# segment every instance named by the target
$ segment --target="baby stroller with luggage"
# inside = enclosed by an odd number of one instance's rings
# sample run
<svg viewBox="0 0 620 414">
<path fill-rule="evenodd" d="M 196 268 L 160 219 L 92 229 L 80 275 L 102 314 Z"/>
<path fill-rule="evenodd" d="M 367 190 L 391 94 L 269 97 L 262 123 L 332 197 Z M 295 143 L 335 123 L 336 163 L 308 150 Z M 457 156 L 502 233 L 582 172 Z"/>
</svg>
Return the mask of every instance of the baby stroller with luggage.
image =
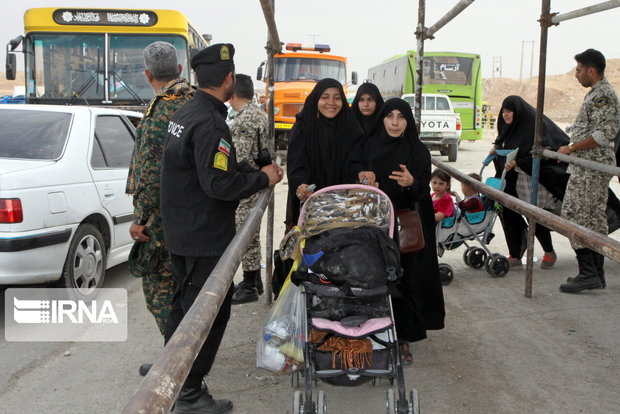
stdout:
<svg viewBox="0 0 620 414">
<path fill-rule="evenodd" d="M 303 372 L 305 391 L 294 392 L 293 413 L 327 413 L 325 391 L 319 391 L 317 400 L 313 400 L 313 385 L 318 379 L 335 385 L 354 386 L 370 381 L 375 384 L 377 378 L 387 378 L 391 386 L 396 379 L 397 393 L 391 388 L 387 389 L 386 404 L 388 413 L 419 413 L 418 391 L 413 389 L 406 393 L 403 366 L 395 328 L 389 289 L 390 284 L 397 283 L 401 272 L 398 246 L 391 238 L 394 228 L 394 211 L 387 195 L 374 187 L 362 185 L 341 185 L 324 188 L 314 193 L 302 207 L 295 237 L 288 240 L 289 252 L 297 250 L 296 270 L 290 275 L 293 282 L 300 285 L 303 293 L 306 315 Z"/>
<path fill-rule="evenodd" d="M 495 235 L 492 231 L 501 206 L 489 199 L 483 198 L 484 210 L 479 212 L 461 212 L 457 205 L 461 201 L 457 195 L 457 202 L 454 216 L 446 218 L 437 224 L 436 231 L 437 248 L 438 256 L 441 257 L 446 250 L 453 250 L 465 244 L 466 248 L 463 254 L 463 260 L 470 268 L 484 268 L 492 277 L 504 277 L 510 269 L 508 258 L 498 253 L 492 253 L 487 246 Z M 454 274 L 451 266 L 445 263 L 439 263 L 441 283 L 447 286 L 453 280 Z M 505 184 L 505 169 L 500 178 L 490 177 L 486 179 L 485 184 L 502 191 Z M 483 171 L 497 155 L 493 154 L 488 156 L 483 162 L 479 175 L 483 178 Z M 500 156 L 505 156 L 513 150 L 498 150 Z M 479 247 L 471 246 L 468 242 L 477 242 Z"/>
</svg>

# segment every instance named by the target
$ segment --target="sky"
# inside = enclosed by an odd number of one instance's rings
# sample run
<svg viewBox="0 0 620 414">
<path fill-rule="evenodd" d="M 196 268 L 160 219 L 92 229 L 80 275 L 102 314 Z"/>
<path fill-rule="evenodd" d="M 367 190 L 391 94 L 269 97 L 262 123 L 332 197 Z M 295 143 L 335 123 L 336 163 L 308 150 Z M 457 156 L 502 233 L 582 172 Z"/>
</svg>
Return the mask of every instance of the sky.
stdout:
<svg viewBox="0 0 620 414">
<path fill-rule="evenodd" d="M 416 48 L 415 30 L 417 23 L 418 0 L 275 0 L 275 17 L 281 42 L 324 43 L 331 45 L 332 53 L 347 56 L 350 70 L 357 71 L 360 81 L 367 77 L 368 69 L 393 56 Z M 484 78 L 501 76 L 516 79 L 520 77 L 521 58 L 523 54 L 523 78 L 530 77 L 533 40 L 534 52 L 533 76 L 538 74 L 540 26 L 537 21 L 540 17 L 542 0 L 475 0 L 471 5 L 435 34 L 435 39 L 425 41 L 425 51 L 447 51 L 480 53 L 482 61 Z M 267 28 L 259 0 L 178 0 L 174 2 L 157 0 L 127 2 L 116 0 L 100 1 L 84 0 L 76 1 L 22 0 L 4 9 L 0 21 L 1 40 L 4 46 L 12 38 L 23 33 L 23 14 L 28 8 L 41 7 L 124 8 L 131 3 L 131 8 L 174 9 L 181 11 L 197 26 L 200 32 L 212 34 L 214 43 L 225 42 L 233 43 L 236 50 L 234 59 L 237 73 L 245 73 L 255 77 L 257 67 L 266 57 Z M 565 22 L 549 28 L 547 55 L 547 75 L 566 73 L 574 68 L 574 55 L 590 47 L 600 50 L 607 58 L 620 58 L 620 7 Z M 426 27 L 430 27 L 457 4 L 459 0 L 426 0 Z M 605 2 L 601 0 L 551 0 L 551 12 L 564 13 Z M 0 47 L 0 59 L 5 60 L 5 47 Z M 21 53 L 17 61 L 24 62 Z"/>
</svg>

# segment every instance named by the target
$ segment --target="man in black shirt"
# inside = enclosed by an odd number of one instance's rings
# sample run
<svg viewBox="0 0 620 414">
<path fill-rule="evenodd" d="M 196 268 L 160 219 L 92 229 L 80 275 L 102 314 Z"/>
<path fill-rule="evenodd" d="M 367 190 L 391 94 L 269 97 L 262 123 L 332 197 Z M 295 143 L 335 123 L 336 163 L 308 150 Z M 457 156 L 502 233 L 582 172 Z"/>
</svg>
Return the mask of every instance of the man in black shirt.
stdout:
<svg viewBox="0 0 620 414">
<path fill-rule="evenodd" d="M 258 170 L 237 164 L 235 148 L 226 121 L 227 108 L 224 104 L 231 96 L 235 80 L 233 57 L 235 48 L 230 44 L 215 44 L 201 51 L 192 60 L 191 65 L 197 75 L 199 86 L 194 98 L 179 108 L 170 121 L 163 154 L 161 180 L 161 206 L 165 241 L 171 256 L 175 285 L 172 307 L 167 323 L 166 342 L 170 339 L 182 319 L 189 309 L 226 248 L 235 235 L 235 211 L 239 201 L 269 186 L 273 186 L 282 179 L 282 170 L 274 163 Z M 206 387 L 201 387 L 203 377 L 209 373 L 231 313 L 232 284 L 207 337 L 181 390 L 173 413 L 223 413 L 233 409 L 231 400 L 213 400 Z"/>
</svg>

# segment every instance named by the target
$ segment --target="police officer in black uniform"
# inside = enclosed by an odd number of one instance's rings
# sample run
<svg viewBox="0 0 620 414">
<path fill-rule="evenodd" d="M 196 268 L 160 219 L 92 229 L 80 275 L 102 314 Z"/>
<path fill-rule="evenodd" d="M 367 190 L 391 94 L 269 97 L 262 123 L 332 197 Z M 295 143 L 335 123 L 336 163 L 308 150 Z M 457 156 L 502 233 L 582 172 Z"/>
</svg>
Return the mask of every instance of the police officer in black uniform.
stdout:
<svg viewBox="0 0 620 414">
<path fill-rule="evenodd" d="M 161 207 L 165 241 L 170 252 L 175 284 L 172 308 L 167 322 L 166 343 L 170 338 L 189 309 L 229 243 L 235 235 L 235 211 L 240 200 L 280 181 L 283 171 L 274 163 L 259 170 L 237 164 L 234 145 L 226 122 L 227 109 L 224 102 L 231 98 L 235 78 L 233 57 L 235 48 L 230 44 L 217 44 L 204 49 L 193 57 L 191 64 L 197 75 L 199 88 L 193 99 L 177 110 L 169 123 L 162 161 L 161 184 Z M 209 334 L 192 367 L 179 395 L 173 413 L 225 413 L 233 408 L 230 400 L 215 400 L 202 385 L 203 377 L 209 373 L 231 313 L 232 283 Z"/>
</svg>

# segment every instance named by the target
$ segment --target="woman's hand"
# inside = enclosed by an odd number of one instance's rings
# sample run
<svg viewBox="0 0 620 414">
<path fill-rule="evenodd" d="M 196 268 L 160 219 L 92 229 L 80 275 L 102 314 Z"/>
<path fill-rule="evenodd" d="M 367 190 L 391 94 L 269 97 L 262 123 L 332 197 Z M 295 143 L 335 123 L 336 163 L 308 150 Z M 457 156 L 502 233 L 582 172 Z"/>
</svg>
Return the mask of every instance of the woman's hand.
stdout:
<svg viewBox="0 0 620 414">
<path fill-rule="evenodd" d="M 377 187 L 376 182 L 376 177 L 374 172 L 370 171 L 360 171 L 358 175 L 359 183 L 363 184 Z M 366 182 L 363 181 L 366 180 Z"/>
<path fill-rule="evenodd" d="M 314 191 L 309 191 L 307 190 L 308 186 L 308 184 L 302 184 L 300 185 L 299 185 L 296 191 L 296 194 L 298 198 L 301 202 L 305 202 L 307 199 Z"/>
<path fill-rule="evenodd" d="M 398 185 L 402 187 L 410 187 L 414 182 L 414 177 L 410 173 L 407 168 L 405 164 L 400 164 L 401 171 L 393 171 L 389 178 L 397 181 Z"/>
<path fill-rule="evenodd" d="M 510 171 L 511 170 L 515 167 L 518 166 L 515 160 L 513 160 L 505 164 L 505 167 L 506 171 Z"/>
</svg>

